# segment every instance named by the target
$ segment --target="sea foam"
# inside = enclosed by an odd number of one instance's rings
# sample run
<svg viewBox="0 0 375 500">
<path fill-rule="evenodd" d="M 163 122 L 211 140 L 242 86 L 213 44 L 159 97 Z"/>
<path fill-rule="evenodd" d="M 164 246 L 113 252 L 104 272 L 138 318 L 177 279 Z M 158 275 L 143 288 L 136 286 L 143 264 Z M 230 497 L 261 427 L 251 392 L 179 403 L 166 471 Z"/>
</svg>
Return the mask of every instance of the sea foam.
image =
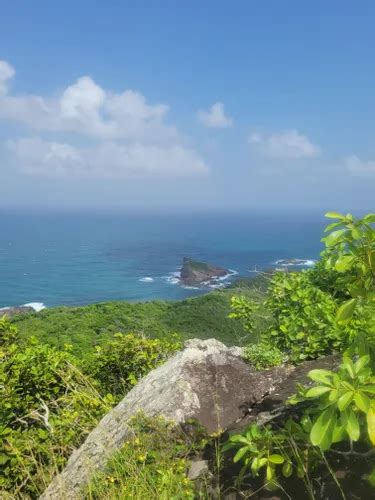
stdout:
<svg viewBox="0 0 375 500">
<path fill-rule="evenodd" d="M 274 262 L 275 265 L 279 265 L 285 267 L 301 267 L 299 266 L 308 267 L 312 267 L 315 265 L 316 261 L 311 259 L 280 259 Z"/>
<path fill-rule="evenodd" d="M 27 303 L 22 305 L 22 307 L 30 307 L 34 309 L 34 311 L 38 312 L 46 308 L 47 307 L 43 304 L 45 303 L 37 302 L 30 302 L 32 303 Z"/>
</svg>

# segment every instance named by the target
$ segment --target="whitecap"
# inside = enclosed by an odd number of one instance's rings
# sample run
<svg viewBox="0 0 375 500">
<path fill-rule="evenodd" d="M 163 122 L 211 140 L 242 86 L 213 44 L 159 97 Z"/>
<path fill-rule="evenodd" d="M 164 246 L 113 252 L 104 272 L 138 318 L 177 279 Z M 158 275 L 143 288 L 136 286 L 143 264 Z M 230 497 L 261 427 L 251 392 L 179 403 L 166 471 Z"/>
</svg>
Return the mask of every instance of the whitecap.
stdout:
<svg viewBox="0 0 375 500">
<path fill-rule="evenodd" d="M 180 282 L 180 273 L 179 271 L 173 271 L 175 272 L 167 273 L 169 274 L 161 277 L 170 284 L 179 284 Z"/>
<path fill-rule="evenodd" d="M 32 303 L 23 304 L 22 307 L 30 307 L 34 309 L 34 311 L 38 312 L 46 308 L 46 307 L 43 303 L 39 302 L 30 302 Z"/>
<path fill-rule="evenodd" d="M 154 280 L 154 278 L 150 277 L 143 277 L 138 280 L 141 282 L 153 282 Z"/>
<path fill-rule="evenodd" d="M 280 259 L 274 262 L 275 265 L 279 265 L 283 267 L 311 267 L 315 265 L 316 261 L 311 259 L 298 259 L 294 258 L 292 259 Z"/>
</svg>

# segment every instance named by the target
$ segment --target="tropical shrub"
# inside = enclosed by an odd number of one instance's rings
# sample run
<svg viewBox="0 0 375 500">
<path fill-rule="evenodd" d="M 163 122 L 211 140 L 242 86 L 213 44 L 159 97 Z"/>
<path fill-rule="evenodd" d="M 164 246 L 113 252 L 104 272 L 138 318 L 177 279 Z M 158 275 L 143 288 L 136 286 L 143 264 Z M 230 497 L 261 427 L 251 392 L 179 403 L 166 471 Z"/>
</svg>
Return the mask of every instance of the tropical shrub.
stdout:
<svg viewBox="0 0 375 500">
<path fill-rule="evenodd" d="M 276 273 L 271 281 L 268 295 L 267 304 L 273 316 L 274 323 L 267 333 L 271 342 L 288 354 L 289 358 L 292 362 L 298 362 L 309 359 L 314 359 L 330 352 L 344 350 L 350 343 L 352 338 L 365 335 L 369 328 L 368 316 L 363 314 L 363 308 L 354 312 L 351 323 L 340 324 L 335 320 L 339 303 L 328 293 L 311 284 L 309 271 L 302 271 L 298 273 Z"/>
<path fill-rule="evenodd" d="M 243 358 L 248 362 L 254 366 L 258 370 L 260 370 L 278 366 L 282 363 L 284 359 L 283 354 L 277 347 L 264 341 L 257 344 L 250 344 L 244 348 Z"/>
<path fill-rule="evenodd" d="M 82 375 L 73 364 L 73 359 L 68 351 L 59 352 L 31 338 L 24 344 L 18 339 L 16 328 L 4 317 L 0 322 L 0 397 L 1 401 L 0 412 L 0 491 L 10 491 L 14 495 L 36 497 L 44 488 L 53 474 L 63 466 L 73 449 L 78 446 L 104 413 L 108 411 L 114 401 L 110 397 L 102 398 L 95 388 L 95 383 L 87 377 Z"/>
<path fill-rule="evenodd" d="M 288 478 L 294 474 L 303 481 L 308 492 L 312 493 L 313 489 L 310 478 L 312 472 L 321 459 L 321 451 L 316 448 L 306 446 L 308 435 L 305 428 L 305 422 L 298 424 L 289 418 L 284 427 L 274 429 L 269 425 L 261 426 L 253 424 L 241 434 L 232 434 L 223 448 L 223 452 L 230 451 L 234 452 L 233 462 L 242 464 L 237 480 L 239 486 L 249 472 L 254 478 L 261 477 L 270 489 L 279 487 L 279 477 Z"/>
<path fill-rule="evenodd" d="M 291 361 L 298 362 L 307 359 L 313 359 L 333 350 L 339 349 L 342 345 L 342 339 L 335 322 L 336 304 L 332 297 L 311 284 L 308 274 L 304 271 L 297 273 L 288 273 L 282 272 L 276 273 L 271 282 L 268 297 L 267 304 L 274 317 L 274 324 L 268 332 L 274 344 L 278 346 L 281 350 L 287 352 Z"/>
<path fill-rule="evenodd" d="M 310 371 L 308 375 L 310 379 L 316 383 L 313 387 L 301 387 L 298 395 L 291 400 L 294 403 L 306 400 L 310 402 L 305 414 L 312 418 L 312 423 L 310 433 L 310 439 L 312 444 L 319 447 L 324 451 L 329 449 L 333 444 L 346 440 L 353 442 L 358 441 L 361 435 L 361 429 L 367 429 L 368 438 L 371 444 L 375 446 L 375 377 L 368 365 L 371 357 L 366 355 L 359 358 L 354 363 L 348 356 L 344 356 L 342 364 L 337 372 L 327 370 L 317 369 Z"/>
<path fill-rule="evenodd" d="M 349 446 L 348 451 L 334 450 L 347 456 L 362 454 L 353 449 L 353 443 L 361 441 L 362 447 L 371 449 L 363 455 L 373 452 L 370 447 L 375 445 L 375 377 L 371 365 L 374 360 L 372 346 L 374 337 L 375 267 L 375 214 L 370 214 L 359 220 L 348 214 L 328 213 L 327 217 L 339 219 L 325 230 L 329 233 L 323 240 L 329 250 L 324 255 L 324 265 L 316 273 L 278 274 L 272 280 L 268 302 L 276 321 L 271 333 L 278 345 L 290 352 L 291 358 L 296 360 L 319 355 L 333 348 L 345 351 L 342 363 L 337 371 L 313 370 L 308 373 L 313 385 L 299 388 L 298 394 L 291 398 L 291 403 L 304 403 L 302 416 L 299 423 L 289 420 L 283 429 L 250 427 L 244 434 L 232 435 L 224 449 L 238 449 L 233 460 L 243 462 L 243 472 L 249 470 L 256 476 L 262 468 L 266 469 L 265 480 L 277 485 L 280 474 L 287 477 L 295 471 L 304 480 L 311 498 L 315 496 L 307 472 L 320 454 L 344 498 L 346 498 L 323 453 L 346 441 Z M 330 273 L 326 282 L 322 281 L 320 274 L 325 267 Z M 345 301 L 336 303 L 334 297 Z"/>
<path fill-rule="evenodd" d="M 159 339 L 150 339 L 142 336 L 131 334 L 115 334 L 115 339 L 102 346 L 97 346 L 95 354 L 90 357 L 84 367 L 84 370 L 92 376 L 100 385 L 100 389 L 103 394 L 109 393 L 121 398 L 137 381 L 150 371 L 163 362 L 172 354 L 181 348 L 181 343 L 176 336 L 171 336 L 170 339 L 163 340 Z"/>
<path fill-rule="evenodd" d="M 314 266 L 307 271 L 311 284 L 315 286 L 324 292 L 329 293 L 333 298 L 341 300 L 349 298 L 346 283 L 347 272 L 343 273 L 336 270 L 334 266 L 332 266 L 332 252 L 330 248 L 327 248 L 321 252 L 321 258 L 316 262 Z"/>
<path fill-rule="evenodd" d="M 201 447 L 200 436 L 188 435 L 179 427 L 161 418 L 150 418 L 143 415 L 137 415 L 131 424 L 134 434 L 133 439 L 122 447 L 109 461 L 105 470 L 94 478 L 84 494 L 84 498 L 92 500 L 99 500 L 104 498 L 108 500 L 123 499 L 132 499 L 139 500 L 156 498 L 161 500 L 178 499 L 190 499 L 197 498 L 194 494 L 194 483 L 186 478 L 189 462 L 189 457 L 196 447 Z"/>
</svg>

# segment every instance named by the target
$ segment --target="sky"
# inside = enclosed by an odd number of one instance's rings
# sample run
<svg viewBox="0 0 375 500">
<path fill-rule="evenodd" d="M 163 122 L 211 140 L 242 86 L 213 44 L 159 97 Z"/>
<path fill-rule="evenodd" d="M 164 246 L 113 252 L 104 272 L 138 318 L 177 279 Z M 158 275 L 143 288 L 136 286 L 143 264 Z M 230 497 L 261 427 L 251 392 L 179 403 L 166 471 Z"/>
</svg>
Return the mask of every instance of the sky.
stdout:
<svg viewBox="0 0 375 500">
<path fill-rule="evenodd" d="M 0 207 L 56 209 L 215 210 L 373 210 L 375 185 L 375 35 L 375 3 L 371 1 L 274 1 L 168 0 L 106 1 L 66 0 L 62 2 L 14 0 L 2 3 L 0 17 Z"/>
</svg>

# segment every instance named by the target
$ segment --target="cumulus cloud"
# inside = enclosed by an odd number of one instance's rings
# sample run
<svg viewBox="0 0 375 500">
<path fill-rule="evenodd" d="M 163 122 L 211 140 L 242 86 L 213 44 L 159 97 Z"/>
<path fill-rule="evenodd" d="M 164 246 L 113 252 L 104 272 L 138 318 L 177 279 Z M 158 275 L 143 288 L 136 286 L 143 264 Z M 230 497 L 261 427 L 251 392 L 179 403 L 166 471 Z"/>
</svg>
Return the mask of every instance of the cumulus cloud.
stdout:
<svg viewBox="0 0 375 500">
<path fill-rule="evenodd" d="M 14 69 L 10 64 L 5 61 L 0 61 L 0 96 L 6 93 L 8 89 L 9 82 L 13 77 L 15 73 Z"/>
<path fill-rule="evenodd" d="M 308 137 L 299 133 L 297 130 L 288 130 L 283 132 L 267 134 L 256 132 L 251 133 L 248 138 L 248 142 L 254 149 L 257 152 L 263 156 L 276 159 L 299 159 L 315 157 L 320 155 L 321 151 L 320 147 L 312 143 Z"/>
<path fill-rule="evenodd" d="M 178 145 L 173 145 L 168 147 L 135 143 L 124 145 L 113 142 L 103 142 L 92 148 L 77 148 L 65 143 L 44 140 L 39 137 L 27 138 L 7 141 L 7 147 L 15 156 L 23 171 L 31 175 L 50 177 L 68 176 L 72 177 L 109 178 L 136 178 L 169 176 L 182 177 L 208 174 L 209 170 L 206 164 L 194 150 Z"/>
<path fill-rule="evenodd" d="M 205 127 L 212 128 L 228 128 L 233 126 L 233 119 L 225 115 L 224 104 L 220 102 L 215 102 L 209 110 L 199 110 L 197 114 L 198 119 Z"/>
<path fill-rule="evenodd" d="M 83 76 L 55 97 L 48 97 L 37 95 L 12 95 L 9 90 L 9 84 L 15 73 L 14 69 L 4 61 L 0 61 L 0 120 L 21 123 L 38 135 L 7 141 L 7 146 L 21 169 L 31 175 L 58 176 L 68 175 L 76 176 L 111 177 L 129 178 L 160 175 L 167 176 L 206 175 L 209 169 L 205 162 L 195 150 L 186 146 L 183 138 L 175 126 L 167 123 L 168 106 L 164 104 L 149 104 L 141 93 L 128 89 L 120 93 L 115 93 L 101 87 L 90 76 Z M 74 146 L 58 137 L 74 136 L 74 144 L 82 144 L 82 140 L 92 143 L 90 147 Z M 48 132 L 48 139 L 42 134 Z M 57 140 L 51 140 L 52 135 Z"/>
<path fill-rule="evenodd" d="M 9 84 L 15 73 L 14 69 L 5 61 L 0 61 L 0 119 L 23 123 L 35 130 L 42 131 L 69 132 L 101 139 L 130 139 L 155 141 L 168 140 L 179 137 L 176 128 L 165 122 L 169 107 L 163 104 L 152 105 L 147 103 L 146 98 L 140 93 L 130 90 L 126 90 L 121 93 L 113 93 L 102 88 L 89 76 L 81 77 L 74 83 L 66 88 L 57 97 L 47 97 L 35 95 L 11 95 L 8 90 Z"/>
<path fill-rule="evenodd" d="M 375 176 L 375 160 L 370 160 L 364 161 L 354 155 L 345 159 L 345 165 L 348 171 L 355 175 L 369 177 Z"/>
</svg>

